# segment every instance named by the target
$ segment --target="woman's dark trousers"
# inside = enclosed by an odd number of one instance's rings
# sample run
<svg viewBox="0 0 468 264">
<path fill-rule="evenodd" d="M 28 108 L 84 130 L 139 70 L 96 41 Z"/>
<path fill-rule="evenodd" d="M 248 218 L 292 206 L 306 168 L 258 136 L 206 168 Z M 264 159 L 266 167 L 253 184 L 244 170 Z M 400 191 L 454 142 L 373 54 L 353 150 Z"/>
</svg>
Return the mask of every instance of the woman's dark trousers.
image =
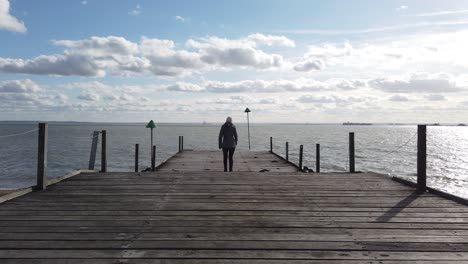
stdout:
<svg viewBox="0 0 468 264">
<path fill-rule="evenodd" d="M 223 148 L 223 158 L 224 170 L 226 173 L 227 169 L 227 161 L 229 155 L 229 171 L 232 171 L 233 165 L 233 156 L 235 149 L 236 148 Z"/>
</svg>

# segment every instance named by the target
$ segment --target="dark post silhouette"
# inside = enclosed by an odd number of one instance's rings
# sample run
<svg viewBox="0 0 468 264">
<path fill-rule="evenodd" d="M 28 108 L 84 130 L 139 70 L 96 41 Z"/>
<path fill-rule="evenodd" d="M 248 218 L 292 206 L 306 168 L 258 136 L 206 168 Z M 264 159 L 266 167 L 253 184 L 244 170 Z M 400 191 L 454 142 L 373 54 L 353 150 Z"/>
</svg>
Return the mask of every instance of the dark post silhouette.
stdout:
<svg viewBox="0 0 468 264">
<path fill-rule="evenodd" d="M 272 154 L 273 150 L 273 137 L 270 137 L 270 151 Z"/>
<path fill-rule="evenodd" d="M 94 131 L 93 133 L 92 144 L 91 149 L 89 162 L 88 169 L 90 170 L 94 170 L 96 157 L 97 148 L 99 136 L 99 131 Z"/>
<path fill-rule="evenodd" d="M 182 140 L 180 136 L 179 137 L 179 152 L 183 151 L 182 150 Z"/>
<path fill-rule="evenodd" d="M 285 157 L 286 161 L 289 161 L 289 144 L 290 143 L 286 142 L 285 147 Z"/>
<path fill-rule="evenodd" d="M 184 149 L 184 136 L 181 136 L 181 150 L 183 153 Z"/>
<path fill-rule="evenodd" d="M 135 144 L 135 172 L 138 172 L 139 162 L 139 144 Z"/>
<path fill-rule="evenodd" d="M 45 190 L 47 185 L 47 157 L 48 135 L 48 123 L 39 123 L 38 142 L 38 149 L 37 172 L 37 181 L 36 190 Z"/>
<path fill-rule="evenodd" d="M 152 149 L 151 165 L 151 170 L 154 171 L 155 171 L 155 167 L 156 155 L 156 146 L 153 146 Z"/>
<path fill-rule="evenodd" d="M 355 171 L 355 151 L 354 136 L 354 132 L 350 132 L 349 135 L 349 169 L 350 173 L 354 173 Z"/>
<path fill-rule="evenodd" d="M 299 154 L 299 170 L 302 171 L 303 159 L 303 145 L 300 145 Z"/>
<path fill-rule="evenodd" d="M 320 173 L 320 144 L 316 144 L 316 173 Z"/>
<path fill-rule="evenodd" d="M 106 130 L 102 130 L 101 133 L 101 170 L 100 172 L 107 172 L 107 165 L 106 148 Z"/>
<path fill-rule="evenodd" d="M 418 125 L 417 138 L 417 187 L 418 191 L 420 191 L 424 192 L 426 189 L 426 165 L 427 159 L 426 136 L 426 125 Z"/>
</svg>

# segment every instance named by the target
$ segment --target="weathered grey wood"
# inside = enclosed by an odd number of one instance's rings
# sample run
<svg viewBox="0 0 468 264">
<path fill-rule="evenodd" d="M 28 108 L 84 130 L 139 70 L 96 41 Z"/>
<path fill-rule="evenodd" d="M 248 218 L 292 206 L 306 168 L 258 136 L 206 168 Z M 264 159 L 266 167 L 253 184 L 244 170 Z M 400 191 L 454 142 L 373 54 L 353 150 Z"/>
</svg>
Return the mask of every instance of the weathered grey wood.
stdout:
<svg viewBox="0 0 468 264">
<path fill-rule="evenodd" d="M 316 144 L 316 173 L 320 173 L 320 144 Z"/>
<path fill-rule="evenodd" d="M 182 152 L 182 145 L 181 136 L 179 136 L 178 139 L 178 151 L 179 153 Z"/>
<path fill-rule="evenodd" d="M 273 151 L 273 137 L 270 137 L 270 153 L 274 152 Z"/>
<path fill-rule="evenodd" d="M 48 140 L 48 123 L 39 123 L 38 128 L 39 126 L 38 137 L 38 147 L 37 170 L 37 179 L 36 190 L 45 190 L 47 185 L 47 158 L 48 152 L 47 154 Z"/>
<path fill-rule="evenodd" d="M 135 144 L 135 162 L 134 171 L 137 172 L 138 172 L 139 168 L 139 144 Z"/>
<path fill-rule="evenodd" d="M 349 135 L 349 171 L 350 173 L 354 173 L 355 171 L 355 145 L 354 136 L 354 132 L 350 132 Z"/>
<path fill-rule="evenodd" d="M 101 172 L 107 172 L 107 160 L 106 149 L 107 139 L 106 141 L 107 135 L 106 130 L 102 130 L 101 133 Z"/>
<path fill-rule="evenodd" d="M 304 170 L 303 169 L 303 145 L 300 145 L 299 152 L 299 164 L 298 166 L 300 171 Z"/>
<path fill-rule="evenodd" d="M 426 189 L 426 161 L 427 157 L 426 144 L 426 125 L 418 125 L 418 127 L 417 134 L 418 132 L 417 141 L 417 189 L 420 191 L 425 191 Z"/>
<path fill-rule="evenodd" d="M 0 263 L 123 263 L 379 263 L 465 263 L 468 258 L 468 208 L 430 193 L 421 193 L 376 173 L 324 173 L 312 175 L 300 173 L 282 158 L 267 152 L 236 152 L 234 165 L 239 171 L 222 173 L 222 153 L 218 151 L 184 151 L 174 156 L 160 170 L 153 173 L 123 173 L 80 174 L 48 187 L 47 191 L 31 193 L 0 204 Z"/>
<path fill-rule="evenodd" d="M 151 170 L 154 171 L 155 171 L 156 163 L 156 146 L 152 146 L 152 150 L 151 165 Z"/>
<path fill-rule="evenodd" d="M 94 131 L 93 134 L 92 139 L 92 143 L 91 147 L 89 163 L 88 166 L 88 170 L 94 170 L 96 157 L 98 143 L 99 137 L 99 131 Z"/>
</svg>

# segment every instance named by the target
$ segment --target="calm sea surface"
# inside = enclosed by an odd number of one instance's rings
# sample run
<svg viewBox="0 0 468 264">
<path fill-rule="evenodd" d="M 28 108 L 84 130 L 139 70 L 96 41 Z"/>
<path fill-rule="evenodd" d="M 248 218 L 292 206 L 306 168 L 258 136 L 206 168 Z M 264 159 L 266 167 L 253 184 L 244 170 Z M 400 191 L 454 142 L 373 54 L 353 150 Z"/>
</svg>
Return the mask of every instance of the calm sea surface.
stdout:
<svg viewBox="0 0 468 264">
<path fill-rule="evenodd" d="M 416 126 L 378 126 L 304 125 L 276 125 L 252 124 L 250 129 L 252 150 L 269 150 L 269 136 L 274 137 L 274 151 L 284 156 L 285 141 L 289 141 L 291 161 L 297 163 L 299 145 L 304 144 L 304 165 L 315 169 L 315 143 L 321 143 L 321 172 L 346 171 L 348 160 L 348 132 L 355 132 L 356 158 L 356 170 L 378 172 L 393 176 L 395 175 L 415 180 L 416 170 Z M 146 129 L 144 124 L 58 123 L 49 123 L 49 134 L 48 174 L 53 178 L 79 168 L 87 168 L 91 143 L 92 131 L 107 129 L 108 153 L 108 171 L 132 171 L 134 164 L 134 144 L 140 144 L 140 168 L 148 167 L 150 163 L 150 129 Z M 468 198 L 468 127 L 444 126 L 430 126 L 428 130 L 428 185 L 463 197 Z M 0 188 L 14 188 L 30 186 L 35 183 L 37 144 L 37 131 L 17 136 L 5 137 L 6 135 L 22 133 L 38 128 L 36 123 L 0 123 Z M 162 124 L 155 129 L 155 134 L 157 149 L 157 164 L 167 159 L 178 150 L 178 136 L 184 136 L 184 148 L 189 149 L 217 149 L 217 138 L 221 124 L 211 125 L 202 125 Z M 247 127 L 243 124 L 237 124 L 239 139 L 238 150 L 248 150 Z M 96 168 L 100 167 L 98 158 L 96 162 Z"/>
</svg>

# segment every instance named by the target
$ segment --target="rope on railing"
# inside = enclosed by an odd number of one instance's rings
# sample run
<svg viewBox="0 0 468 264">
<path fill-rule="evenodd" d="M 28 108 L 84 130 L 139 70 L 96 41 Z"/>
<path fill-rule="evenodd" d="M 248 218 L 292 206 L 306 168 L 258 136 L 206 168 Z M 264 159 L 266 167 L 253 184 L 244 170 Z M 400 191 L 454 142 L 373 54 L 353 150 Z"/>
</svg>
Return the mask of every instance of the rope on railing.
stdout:
<svg viewBox="0 0 468 264">
<path fill-rule="evenodd" d="M 67 138 L 82 139 L 93 139 L 99 137 L 99 134 L 95 136 L 94 137 L 92 132 L 89 136 L 85 137 L 76 137 L 72 136 Z"/>
<path fill-rule="evenodd" d="M 38 130 L 38 128 L 37 128 L 27 131 L 19 133 L 6 135 L 0 135 L 0 138 L 4 138 L 17 136 L 24 135 L 30 133 L 31 133 Z"/>
<path fill-rule="evenodd" d="M 403 147 L 404 147 L 414 140 L 416 138 L 417 134 L 417 132 L 415 132 L 407 141 L 402 144 L 398 146 L 393 150 L 377 158 L 382 159 L 390 155 L 395 153 Z"/>
</svg>

